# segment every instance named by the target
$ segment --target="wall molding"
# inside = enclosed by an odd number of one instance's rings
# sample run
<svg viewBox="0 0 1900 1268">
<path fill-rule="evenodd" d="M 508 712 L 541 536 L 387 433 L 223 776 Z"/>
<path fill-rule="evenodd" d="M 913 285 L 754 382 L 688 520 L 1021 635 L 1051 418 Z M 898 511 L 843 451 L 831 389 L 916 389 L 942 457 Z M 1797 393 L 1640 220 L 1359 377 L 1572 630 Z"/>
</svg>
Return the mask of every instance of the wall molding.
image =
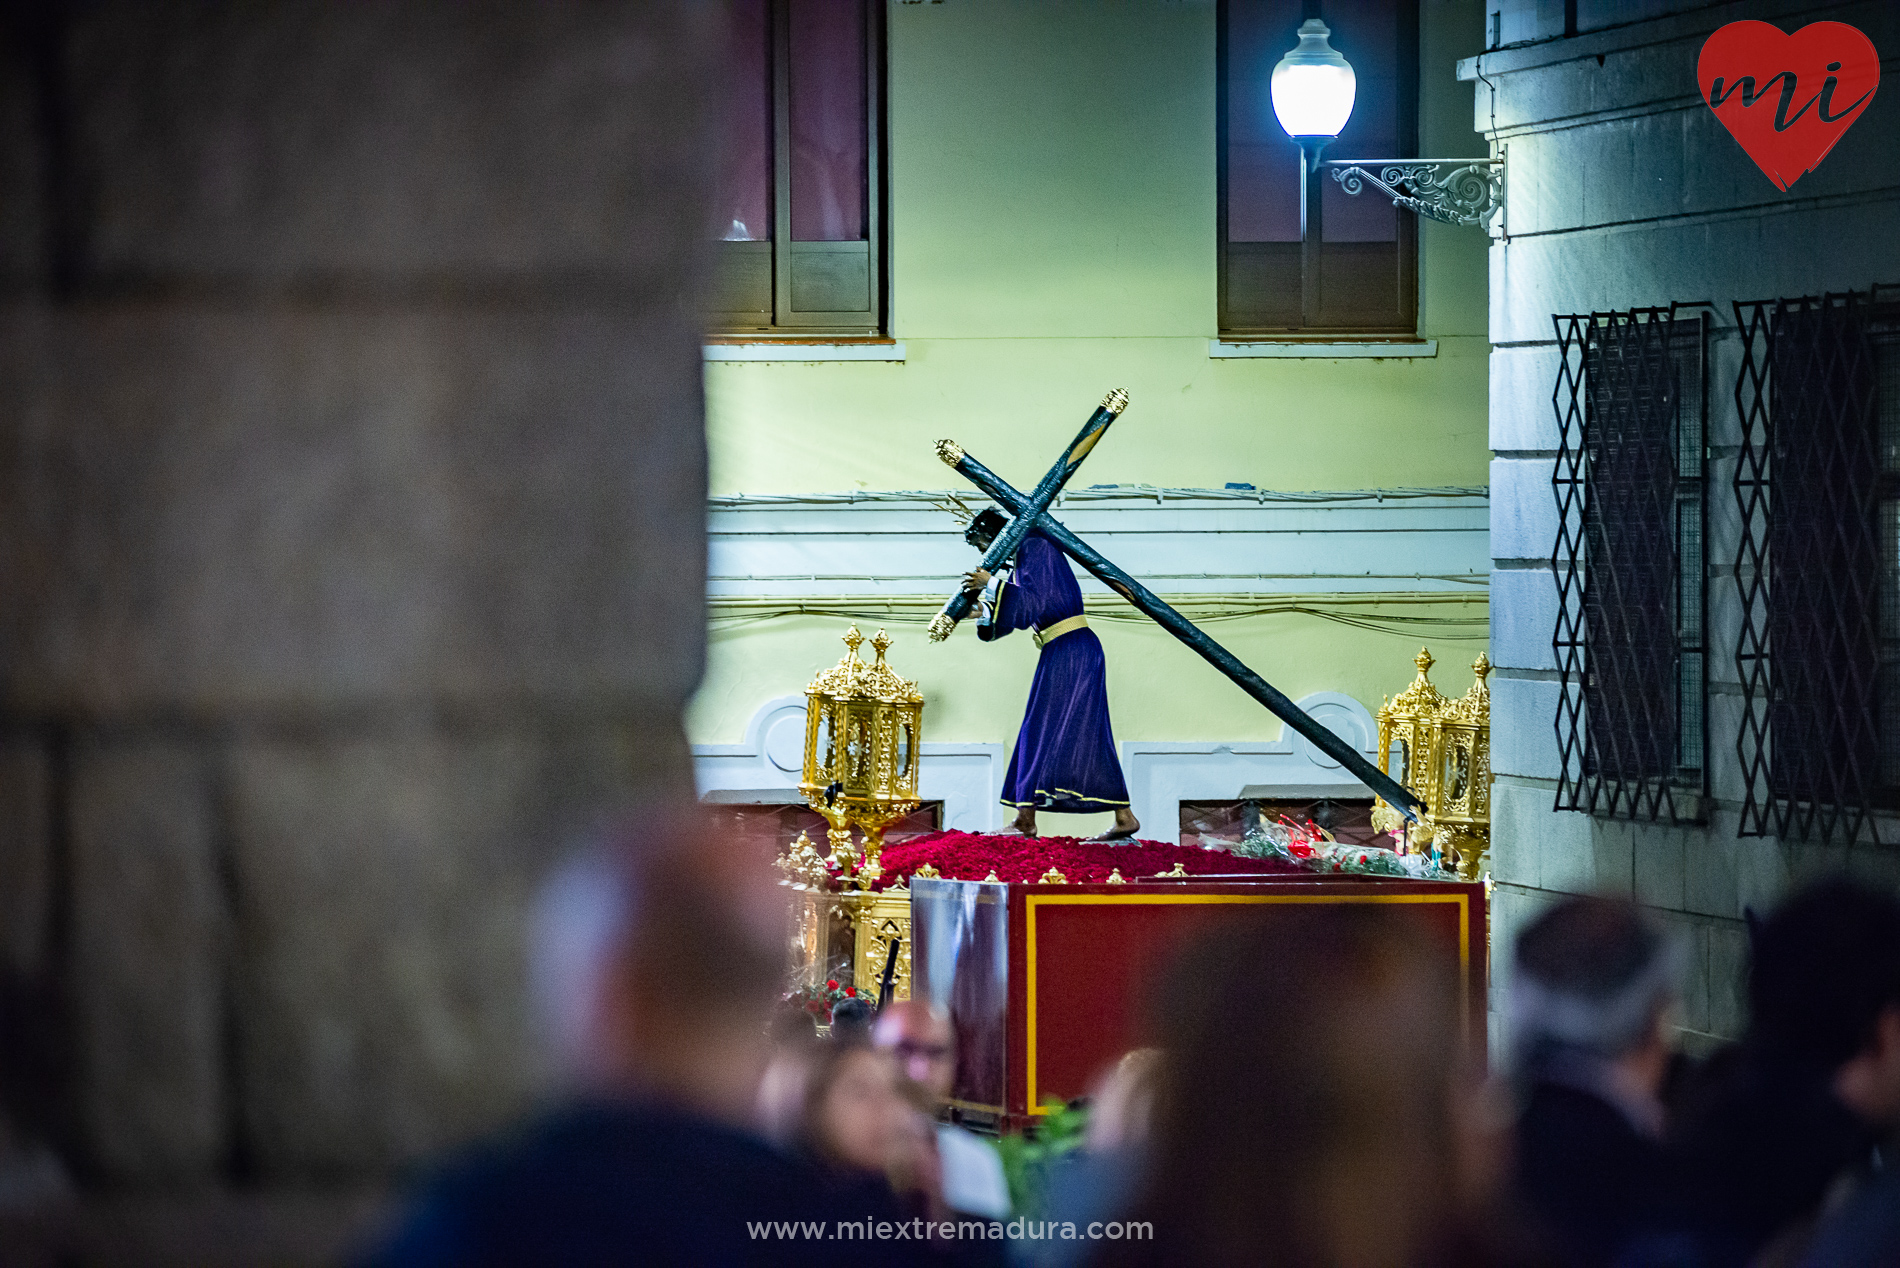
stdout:
<svg viewBox="0 0 1900 1268">
<path fill-rule="evenodd" d="M 1143 838 L 1179 843 L 1179 804 L 1195 800 L 1237 800 L 1244 796 L 1300 798 L 1320 796 L 1367 797 L 1370 790 L 1289 727 L 1272 741 L 1125 741 L 1118 747 L 1134 813 L 1141 821 Z M 755 711 L 740 743 L 693 745 L 696 782 L 701 798 L 729 803 L 799 802 L 806 700 L 801 694 L 770 698 Z M 926 799 L 944 801 L 944 827 L 969 832 L 995 832 L 1007 817 L 999 799 L 1012 745 L 969 741 L 925 742 L 921 750 L 920 792 Z M 1362 703 L 1342 692 L 1319 692 L 1300 699 L 1299 706 L 1376 762 L 1376 723 Z M 1044 826 L 1060 829 L 1059 819 Z"/>
</svg>

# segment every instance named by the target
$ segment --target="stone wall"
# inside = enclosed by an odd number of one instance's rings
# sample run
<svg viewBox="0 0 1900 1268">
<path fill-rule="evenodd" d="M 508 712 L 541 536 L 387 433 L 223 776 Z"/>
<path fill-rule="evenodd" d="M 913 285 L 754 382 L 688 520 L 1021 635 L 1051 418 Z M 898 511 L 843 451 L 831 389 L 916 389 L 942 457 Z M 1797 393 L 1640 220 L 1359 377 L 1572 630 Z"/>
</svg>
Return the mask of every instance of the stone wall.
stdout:
<svg viewBox="0 0 1900 1268">
<path fill-rule="evenodd" d="M 537 1092 L 521 957 L 524 903 L 551 859 L 618 805 L 691 784 L 679 713 L 702 671 L 705 469 L 698 338 L 690 310 L 700 267 L 718 9 L 689 2 L 153 4 L 21 5 L 0 33 L 0 1036 L 8 1108 L 18 1130 L 54 1144 L 82 1181 L 135 1188 L 304 1183 L 379 1176 L 518 1112 Z"/>
<path fill-rule="evenodd" d="M 1724 22 L 1755 17 L 1791 31 L 1820 18 L 1855 24 L 1882 50 L 1900 51 L 1900 11 L 1887 4 L 1741 3 L 1632 6 L 1666 16 L 1562 38 L 1562 8 L 1533 0 L 1493 0 L 1506 28 L 1531 41 L 1461 63 L 1460 75 L 1475 84 L 1477 125 L 1509 154 L 1504 235 L 1491 249 L 1492 630 L 1495 791 L 1494 1005 L 1510 971 L 1507 950 L 1518 927 L 1563 893 L 1598 891 L 1634 897 L 1683 930 L 1693 952 L 1683 1026 L 1692 1048 L 1735 1035 L 1743 1024 L 1744 910 L 1769 907 L 1795 878 L 1818 867 L 1846 867 L 1889 883 L 1900 881 L 1900 855 L 1890 847 L 1845 847 L 1738 837 L 1740 685 L 1735 657 L 1740 607 L 1734 574 L 1740 523 L 1733 481 L 1740 432 L 1734 390 L 1741 350 L 1730 302 L 1847 290 L 1900 280 L 1900 99 L 1878 96 L 1818 169 L 1783 194 L 1761 174 L 1698 96 L 1694 64 L 1704 38 Z M 1552 399 L 1559 364 L 1551 315 L 1712 300 L 1720 328 L 1710 348 L 1708 391 L 1709 732 L 1707 742 L 1714 800 L 1705 824 L 1679 827 L 1598 819 L 1552 810 L 1558 767 L 1554 722 L 1558 687 L 1551 643 L 1557 600 L 1550 564 L 1557 519 L 1551 480 L 1559 437 Z M 1494 1038 L 1503 1041 L 1503 1018 L 1494 1011 Z"/>
</svg>

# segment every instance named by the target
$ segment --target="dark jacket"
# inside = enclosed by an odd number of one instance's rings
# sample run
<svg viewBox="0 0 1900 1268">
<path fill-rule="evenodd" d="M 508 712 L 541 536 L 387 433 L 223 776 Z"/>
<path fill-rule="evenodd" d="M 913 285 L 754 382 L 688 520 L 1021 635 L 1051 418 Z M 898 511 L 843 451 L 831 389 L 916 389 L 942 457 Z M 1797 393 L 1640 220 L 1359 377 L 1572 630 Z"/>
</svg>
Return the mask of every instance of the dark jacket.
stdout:
<svg viewBox="0 0 1900 1268">
<path fill-rule="evenodd" d="M 1717 1058 L 1683 1105 L 1673 1143 L 1684 1170 L 1688 1212 L 1711 1265 L 1746 1264 L 1773 1239 L 1817 1215 L 1832 1185 L 1868 1163 L 1877 1134 L 1839 1102 L 1831 1091 L 1831 1073 L 1767 1061 L 1740 1050 Z"/>
<path fill-rule="evenodd" d="M 1533 1083 L 1517 1127 L 1516 1189 L 1518 1198 L 1555 1257 L 1578 1268 L 1652 1261 L 1652 1247 L 1677 1235 L 1679 1202 L 1676 1178 L 1660 1143 L 1638 1131 L 1621 1110 L 1595 1094 L 1558 1082 Z"/>
<path fill-rule="evenodd" d="M 392 1234 L 360 1262 L 367 1266 L 590 1265 L 836 1264 L 845 1249 L 853 1263 L 904 1264 L 930 1261 L 916 1242 L 885 1237 L 838 1245 L 836 1220 L 892 1222 L 902 1218 L 886 1189 L 839 1189 L 813 1169 L 743 1132 L 666 1108 L 596 1103 L 563 1110 L 508 1139 L 480 1148 L 427 1182 Z"/>
</svg>

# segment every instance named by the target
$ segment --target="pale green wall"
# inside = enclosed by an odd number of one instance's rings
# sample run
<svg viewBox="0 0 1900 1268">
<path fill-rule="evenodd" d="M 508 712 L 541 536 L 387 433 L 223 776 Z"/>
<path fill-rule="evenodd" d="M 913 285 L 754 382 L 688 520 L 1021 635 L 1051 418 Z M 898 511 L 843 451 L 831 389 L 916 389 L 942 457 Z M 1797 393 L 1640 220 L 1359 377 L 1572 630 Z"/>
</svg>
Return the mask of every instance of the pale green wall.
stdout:
<svg viewBox="0 0 1900 1268">
<path fill-rule="evenodd" d="M 1421 225 L 1420 335 L 1440 341 L 1436 358 L 1411 360 L 1213 360 L 1206 349 L 1215 332 L 1215 10 L 1211 0 L 949 0 L 889 6 L 891 333 L 907 345 L 906 363 L 711 363 L 706 372 L 713 494 L 945 488 L 956 482 L 930 450 L 935 438 L 952 436 L 1007 478 L 1031 484 L 1108 388 L 1127 387 L 1134 402 L 1080 479 L 1206 487 L 1238 479 L 1277 489 L 1486 484 L 1486 237 L 1476 229 Z M 1118 627 L 1106 632 L 1118 736 L 1196 740 L 1278 735 L 1278 722 L 1157 632 Z M 1295 698 L 1309 690 L 1346 690 L 1371 704 L 1406 683 L 1414 642 L 1288 615 L 1221 625 L 1220 637 Z M 828 624 L 791 620 L 713 633 L 709 677 L 689 721 L 695 741 L 735 740 L 760 701 L 798 688 L 836 655 Z M 1011 739 L 1034 649 L 924 648 L 918 627 L 896 627 L 899 668 L 958 688 L 934 706 L 926 727 L 934 738 Z M 1433 155 L 1483 155 L 1453 61 L 1481 50 L 1482 5 L 1425 0 L 1421 146 Z M 1476 646 L 1445 644 L 1440 659 L 1462 667 Z"/>
</svg>

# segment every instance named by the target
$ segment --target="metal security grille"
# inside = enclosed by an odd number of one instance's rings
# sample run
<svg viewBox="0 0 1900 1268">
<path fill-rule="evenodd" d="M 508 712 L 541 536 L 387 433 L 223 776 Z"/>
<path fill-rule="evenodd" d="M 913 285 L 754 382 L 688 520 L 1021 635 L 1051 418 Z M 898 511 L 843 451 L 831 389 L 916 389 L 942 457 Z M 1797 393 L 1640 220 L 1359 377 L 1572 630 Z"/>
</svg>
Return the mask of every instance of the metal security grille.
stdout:
<svg viewBox="0 0 1900 1268">
<path fill-rule="evenodd" d="M 1743 610 L 1737 661 L 1745 700 L 1739 744 L 1745 787 L 1741 834 L 1832 841 L 1879 840 L 1873 809 L 1895 806 L 1900 781 L 1900 455 L 1900 294 L 1881 290 L 1735 305 L 1744 360 L 1736 391 L 1744 437 L 1735 482 L 1742 518 L 1737 578 Z"/>
<path fill-rule="evenodd" d="M 1553 640 L 1561 688 L 1555 728 L 1561 762 L 1556 808 L 1670 821 L 1696 821 L 1704 813 L 1706 706 L 1704 525 L 1705 318 L 1673 307 L 1554 317 L 1562 361 L 1553 399 L 1562 436 L 1553 482 L 1560 514 L 1553 560 L 1559 610 Z"/>
</svg>

